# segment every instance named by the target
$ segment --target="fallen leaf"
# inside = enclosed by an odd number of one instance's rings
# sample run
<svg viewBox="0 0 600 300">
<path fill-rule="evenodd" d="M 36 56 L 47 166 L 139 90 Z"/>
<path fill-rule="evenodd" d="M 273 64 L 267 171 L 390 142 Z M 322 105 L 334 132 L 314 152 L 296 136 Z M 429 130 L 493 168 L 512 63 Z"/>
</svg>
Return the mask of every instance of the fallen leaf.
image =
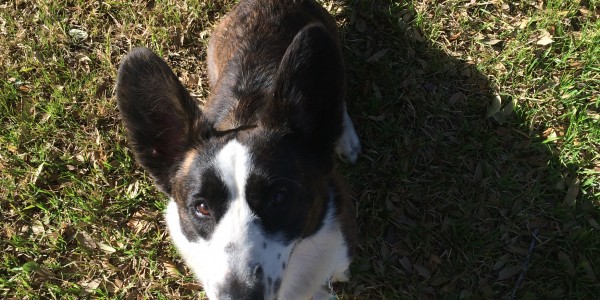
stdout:
<svg viewBox="0 0 600 300">
<path fill-rule="evenodd" d="M 177 267 L 173 262 L 167 261 L 163 261 L 163 264 L 168 274 L 169 274 L 172 276 L 180 277 L 181 275 Z"/>
<path fill-rule="evenodd" d="M 382 115 L 374 116 L 368 116 L 369 119 L 375 121 L 380 122 L 384 120 L 385 120 L 386 117 L 385 114 L 380 114 Z"/>
<path fill-rule="evenodd" d="M 378 60 L 384 56 L 386 55 L 389 50 L 390 49 L 382 49 L 371 56 L 365 61 L 370 62 L 374 62 Z"/>
<path fill-rule="evenodd" d="M 438 274 L 436 274 L 430 283 L 433 287 L 438 286 L 443 284 L 449 281 L 449 277 L 448 279 L 446 276 L 439 274 L 439 271 Z"/>
<path fill-rule="evenodd" d="M 80 231 L 75 234 L 76 241 L 77 240 L 82 247 L 89 250 L 92 250 L 97 248 L 97 244 L 96 243 L 93 239 L 87 232 L 83 231 Z"/>
<path fill-rule="evenodd" d="M 68 31 L 69 36 L 70 36 L 77 41 L 82 41 L 88 38 L 88 34 L 86 31 L 78 29 L 72 29 Z"/>
<path fill-rule="evenodd" d="M 116 249 L 111 246 L 110 245 L 99 242 L 96 243 L 100 250 L 101 250 L 106 253 L 110 254 L 116 252 Z"/>
<path fill-rule="evenodd" d="M 579 178 L 575 177 L 569 183 L 569 187 L 566 194 L 564 199 L 564 203 L 569 206 L 571 206 L 575 205 L 576 199 L 579 193 L 580 187 L 580 182 Z"/>
<path fill-rule="evenodd" d="M 450 97 L 448 101 L 448 104 L 452 106 L 453 105 L 460 101 L 466 100 L 467 99 L 465 94 L 461 92 L 457 92 Z"/>
<path fill-rule="evenodd" d="M 100 286 L 101 281 L 102 280 L 97 278 L 90 281 L 85 281 L 78 283 L 88 292 L 92 292 Z"/>
<path fill-rule="evenodd" d="M 498 279 L 500 281 L 510 278 L 520 273 L 521 271 L 521 267 L 517 267 L 513 266 L 511 267 L 507 267 L 503 269 L 499 272 Z"/>
<path fill-rule="evenodd" d="M 453 41 L 457 39 L 461 36 L 461 32 L 459 32 L 449 37 L 449 41 Z"/>
<path fill-rule="evenodd" d="M 498 44 L 502 42 L 502 40 L 496 39 L 484 39 L 482 42 L 483 44 L 493 46 Z"/>
<path fill-rule="evenodd" d="M 510 257 L 512 257 L 508 254 L 506 254 L 499 258 L 499 259 L 494 265 L 491 269 L 495 271 L 498 270 L 504 266 L 509 260 L 510 262 Z"/>
<path fill-rule="evenodd" d="M 550 44 L 554 42 L 554 40 L 550 37 L 552 36 L 543 36 L 543 37 L 539 39 L 536 43 L 538 45 L 540 45 L 545 46 Z"/>
<path fill-rule="evenodd" d="M 429 279 L 431 276 L 431 271 L 425 267 L 421 265 L 416 264 L 412 266 L 417 272 L 420 275 L 426 279 Z"/>
<path fill-rule="evenodd" d="M 586 218 L 586 219 L 588 222 L 594 229 L 599 230 L 600 230 L 600 226 L 597 222 L 593 217 L 588 215 Z"/>
<path fill-rule="evenodd" d="M 573 263 L 568 255 L 562 251 L 558 251 L 557 257 L 559 261 L 562 265 L 565 271 L 566 272 L 570 275 L 575 275 L 576 271 Z"/>
<path fill-rule="evenodd" d="M 594 271 L 587 258 L 584 257 L 579 264 L 580 267 L 584 270 L 586 275 L 584 277 L 592 282 L 596 282 L 596 276 Z"/>
<path fill-rule="evenodd" d="M 487 110 L 486 117 L 490 117 L 499 112 L 502 106 L 502 102 L 501 97 L 500 95 L 496 93 L 496 94 L 492 100 L 492 102 L 490 106 L 489 106 Z"/>
<path fill-rule="evenodd" d="M 35 220 L 31 226 L 31 229 L 34 235 L 40 235 L 46 232 L 43 225 L 41 221 L 37 220 Z"/>
<path fill-rule="evenodd" d="M 402 266 L 407 272 L 411 273 L 413 269 L 412 263 L 411 263 L 409 258 L 405 256 L 405 257 L 400 258 L 399 261 Z"/>
</svg>

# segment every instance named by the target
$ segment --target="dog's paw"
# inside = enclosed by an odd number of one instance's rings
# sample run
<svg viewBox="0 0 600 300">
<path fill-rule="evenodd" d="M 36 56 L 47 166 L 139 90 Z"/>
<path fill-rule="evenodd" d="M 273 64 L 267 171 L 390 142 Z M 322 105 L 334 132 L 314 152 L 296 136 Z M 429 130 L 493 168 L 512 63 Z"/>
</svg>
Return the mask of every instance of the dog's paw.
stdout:
<svg viewBox="0 0 600 300">
<path fill-rule="evenodd" d="M 343 126 L 344 130 L 336 145 L 336 151 L 340 156 L 344 156 L 350 163 L 354 163 L 357 159 L 361 151 L 361 144 L 358 136 L 355 130 L 352 122 L 350 118 L 346 112 L 344 113 Z"/>
</svg>

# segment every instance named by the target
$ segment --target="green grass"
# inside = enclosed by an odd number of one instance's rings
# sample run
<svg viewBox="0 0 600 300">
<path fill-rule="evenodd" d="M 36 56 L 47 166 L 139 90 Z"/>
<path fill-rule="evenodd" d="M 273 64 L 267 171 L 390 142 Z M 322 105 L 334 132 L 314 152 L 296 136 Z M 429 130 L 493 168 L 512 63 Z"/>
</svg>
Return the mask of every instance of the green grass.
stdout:
<svg viewBox="0 0 600 300">
<path fill-rule="evenodd" d="M 348 105 L 365 149 L 356 165 L 339 164 L 355 193 L 360 243 L 351 282 L 335 285 L 340 298 L 358 299 L 511 299 L 535 299 L 546 298 L 593 299 L 600 295 L 600 100 L 600 8 L 597 1 L 420 1 L 323 0 L 324 5 L 336 16 L 342 36 L 349 78 Z M 0 3 L 0 192 L 1 226 L 0 237 L 0 298 L 46 299 L 107 298 L 196 298 L 204 294 L 169 243 L 161 213 L 167 202 L 131 157 L 112 93 L 119 61 L 131 47 L 144 45 L 153 49 L 169 62 L 192 93 L 202 100 L 208 95 L 204 62 L 210 29 L 236 1 L 101 2 L 63 1 Z M 71 29 L 85 30 L 89 36 L 81 41 L 68 35 Z"/>
</svg>

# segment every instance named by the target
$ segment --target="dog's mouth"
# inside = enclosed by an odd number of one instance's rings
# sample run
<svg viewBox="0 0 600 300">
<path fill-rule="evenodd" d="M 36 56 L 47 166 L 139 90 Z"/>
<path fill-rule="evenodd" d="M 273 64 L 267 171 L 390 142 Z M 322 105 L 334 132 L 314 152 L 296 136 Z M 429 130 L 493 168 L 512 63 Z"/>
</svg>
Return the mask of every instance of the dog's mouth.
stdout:
<svg viewBox="0 0 600 300">
<path fill-rule="evenodd" d="M 210 299 L 277 299 L 283 281 L 285 277 L 286 270 L 296 242 L 285 245 L 275 241 L 265 239 L 260 243 L 256 243 L 251 246 L 238 244 L 225 247 L 228 252 L 225 256 L 213 258 L 224 260 L 227 266 L 224 274 L 218 278 L 212 277 L 209 273 L 205 281 L 205 290 Z M 256 240 L 256 234 L 254 237 L 249 239 Z"/>
</svg>

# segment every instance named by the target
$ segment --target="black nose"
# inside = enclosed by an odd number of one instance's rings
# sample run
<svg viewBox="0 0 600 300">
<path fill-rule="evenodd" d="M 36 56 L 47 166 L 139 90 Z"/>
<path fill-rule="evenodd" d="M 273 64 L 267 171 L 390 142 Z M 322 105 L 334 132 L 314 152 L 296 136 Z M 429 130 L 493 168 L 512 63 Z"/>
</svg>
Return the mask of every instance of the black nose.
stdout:
<svg viewBox="0 0 600 300">
<path fill-rule="evenodd" d="M 258 264 L 251 268 L 253 270 L 251 278 L 246 278 L 249 276 L 239 276 L 235 274 L 231 274 L 227 276 L 227 279 L 219 294 L 219 299 L 236 300 L 264 300 L 263 268 Z"/>
</svg>

